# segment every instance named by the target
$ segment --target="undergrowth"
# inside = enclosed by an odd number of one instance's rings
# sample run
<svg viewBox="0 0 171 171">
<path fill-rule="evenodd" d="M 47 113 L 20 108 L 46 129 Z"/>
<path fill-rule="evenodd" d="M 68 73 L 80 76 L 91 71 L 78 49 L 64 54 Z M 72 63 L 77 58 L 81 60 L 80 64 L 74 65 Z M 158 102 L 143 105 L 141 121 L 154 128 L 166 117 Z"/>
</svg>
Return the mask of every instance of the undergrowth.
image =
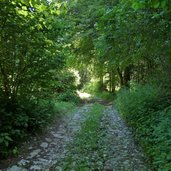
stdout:
<svg viewBox="0 0 171 171">
<path fill-rule="evenodd" d="M 104 91 L 106 92 L 98 92 L 94 93 L 94 97 L 98 97 L 98 98 L 106 100 L 113 101 L 114 97 L 115 99 L 115 94 L 110 92 Z"/>
<path fill-rule="evenodd" d="M 154 170 L 165 171 L 171 171 L 171 123 L 170 125 L 171 117 L 171 104 L 170 97 L 167 93 L 163 93 L 161 89 L 154 85 L 137 85 L 130 89 L 125 89 L 120 91 L 117 95 L 116 101 L 115 102 L 118 109 L 120 113 L 121 113 L 128 123 L 133 129 L 134 134 L 136 139 L 141 145 L 146 153 L 149 157 L 151 163 Z"/>
<path fill-rule="evenodd" d="M 40 100 L 35 103 L 27 103 L 27 102 L 20 104 L 15 103 L 17 104 L 12 103 L 12 108 L 9 109 L 8 106 L 9 104 L 6 103 L 2 104 L 1 102 L 1 107 L 0 111 L 1 115 L 0 128 L 0 159 L 3 159 L 13 155 L 17 155 L 19 152 L 19 144 L 23 141 L 27 139 L 31 134 L 34 134 L 46 128 L 46 126 L 53 122 L 54 119 L 60 117 L 75 107 L 74 103 L 68 102 L 59 102 L 55 100 Z"/>
</svg>

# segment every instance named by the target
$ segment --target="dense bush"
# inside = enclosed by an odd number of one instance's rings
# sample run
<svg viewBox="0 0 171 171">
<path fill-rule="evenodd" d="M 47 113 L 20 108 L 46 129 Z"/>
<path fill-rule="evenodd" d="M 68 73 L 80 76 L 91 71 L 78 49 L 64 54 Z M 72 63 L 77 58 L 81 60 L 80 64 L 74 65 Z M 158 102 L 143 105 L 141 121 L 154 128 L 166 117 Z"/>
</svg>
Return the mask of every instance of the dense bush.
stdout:
<svg viewBox="0 0 171 171">
<path fill-rule="evenodd" d="M 119 110 L 121 110 L 123 116 L 128 117 L 130 120 L 131 123 L 132 118 L 137 117 L 137 111 L 140 113 L 145 113 L 148 108 L 147 107 L 149 104 L 157 99 L 159 95 L 159 90 L 157 87 L 148 85 L 143 86 L 141 85 L 137 85 L 130 89 L 124 89 L 120 91 L 117 95 L 117 98 L 116 103 Z"/>
<path fill-rule="evenodd" d="M 71 102 L 78 103 L 79 103 L 80 100 L 79 97 L 76 92 L 71 92 L 73 91 L 69 90 L 59 95 L 57 99 L 61 101 Z"/>
<path fill-rule="evenodd" d="M 141 144 L 144 150 L 148 155 L 152 164 L 152 167 L 154 167 L 154 170 L 163 170 L 167 171 L 171 170 L 171 127 L 170 123 L 171 117 L 171 104 L 170 97 L 167 93 L 165 94 L 159 87 L 152 85 L 139 85 L 133 87 L 135 88 L 122 90 L 118 94 L 116 100 L 116 106 L 128 123 L 133 129 L 134 134 L 139 143 Z"/>
</svg>

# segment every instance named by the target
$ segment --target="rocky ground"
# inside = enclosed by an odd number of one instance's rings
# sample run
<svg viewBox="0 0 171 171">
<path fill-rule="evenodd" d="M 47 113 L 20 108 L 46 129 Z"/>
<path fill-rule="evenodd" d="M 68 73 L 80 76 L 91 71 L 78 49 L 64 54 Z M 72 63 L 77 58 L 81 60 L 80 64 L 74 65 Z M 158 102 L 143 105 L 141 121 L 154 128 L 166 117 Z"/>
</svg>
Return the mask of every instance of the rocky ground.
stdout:
<svg viewBox="0 0 171 171">
<path fill-rule="evenodd" d="M 26 170 L 34 171 L 38 170 L 45 171 L 51 170 L 51 168 L 57 171 L 61 171 L 63 170 L 62 166 L 58 165 L 58 161 L 64 161 L 66 157 L 70 152 L 68 146 L 74 140 L 74 136 L 81 128 L 82 123 L 88 118 L 88 112 L 93 104 L 86 104 L 81 107 L 79 107 L 77 111 L 68 116 L 64 118 L 60 125 L 60 126 L 49 129 L 49 133 L 39 141 L 38 145 L 34 147 L 31 143 L 28 147 L 29 151 L 27 155 L 21 158 L 13 164 L 9 165 L 9 167 L 5 169 L 0 169 L 2 171 L 28 171 Z M 106 161 L 102 161 L 104 170 L 109 171 L 146 171 L 150 170 L 145 163 L 145 158 L 143 154 L 134 141 L 131 133 L 126 125 L 115 109 L 110 105 L 105 104 L 105 110 L 104 115 L 100 123 L 105 133 L 104 139 L 102 144 L 104 151 L 104 155 L 106 155 L 105 160 Z"/>
<path fill-rule="evenodd" d="M 103 119 L 102 124 L 105 125 L 106 129 L 106 143 L 104 144 L 108 144 L 107 147 L 107 153 L 108 159 L 105 163 L 105 169 L 103 170 L 112 171 L 150 171 L 150 169 L 146 166 L 145 161 L 145 157 L 134 141 L 132 134 L 128 128 L 125 124 L 123 120 L 118 113 L 112 106 L 107 106 L 106 109 Z"/>
</svg>

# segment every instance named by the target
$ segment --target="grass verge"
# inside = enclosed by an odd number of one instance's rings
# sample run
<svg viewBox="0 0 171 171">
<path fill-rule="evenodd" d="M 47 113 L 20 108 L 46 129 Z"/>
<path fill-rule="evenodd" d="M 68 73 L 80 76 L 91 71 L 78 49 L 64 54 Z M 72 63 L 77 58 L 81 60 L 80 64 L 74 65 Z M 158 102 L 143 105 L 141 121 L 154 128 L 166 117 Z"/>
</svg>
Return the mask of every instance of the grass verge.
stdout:
<svg viewBox="0 0 171 171">
<path fill-rule="evenodd" d="M 122 90 L 118 95 L 115 102 L 117 107 L 119 111 L 123 116 L 126 120 L 128 124 L 132 127 L 135 137 L 140 144 L 143 148 L 145 152 L 148 156 L 150 160 L 149 161 L 153 168 L 153 170 L 166 171 L 171 171 L 171 125 L 169 124 L 171 120 L 171 107 L 170 96 L 164 94 L 157 86 L 153 85 L 138 85 L 130 90 Z"/>
</svg>

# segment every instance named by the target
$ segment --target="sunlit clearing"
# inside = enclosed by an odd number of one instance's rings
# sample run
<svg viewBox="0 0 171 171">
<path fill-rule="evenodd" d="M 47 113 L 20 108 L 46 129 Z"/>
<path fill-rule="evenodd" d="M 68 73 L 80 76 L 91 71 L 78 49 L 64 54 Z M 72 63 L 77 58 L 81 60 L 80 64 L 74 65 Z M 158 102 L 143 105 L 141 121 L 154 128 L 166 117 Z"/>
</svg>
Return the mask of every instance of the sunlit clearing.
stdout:
<svg viewBox="0 0 171 171">
<path fill-rule="evenodd" d="M 81 99 L 87 99 L 91 98 L 91 95 L 90 94 L 78 91 L 77 92 L 78 94 Z"/>
</svg>

